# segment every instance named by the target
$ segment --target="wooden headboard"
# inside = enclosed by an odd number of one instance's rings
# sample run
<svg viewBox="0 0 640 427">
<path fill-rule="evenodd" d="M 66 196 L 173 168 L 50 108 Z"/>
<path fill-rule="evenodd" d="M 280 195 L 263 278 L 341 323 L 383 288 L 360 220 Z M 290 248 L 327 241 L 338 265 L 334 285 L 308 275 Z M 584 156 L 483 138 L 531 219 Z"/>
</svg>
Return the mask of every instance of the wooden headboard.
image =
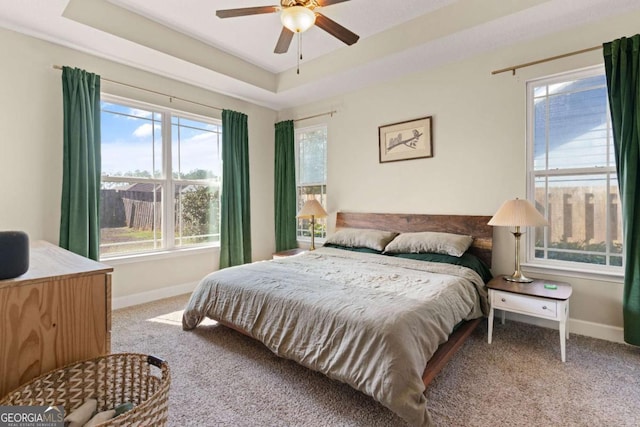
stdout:
<svg viewBox="0 0 640 427">
<path fill-rule="evenodd" d="M 471 235 L 474 239 L 469 251 L 491 267 L 492 255 L 492 245 L 493 227 L 487 225 L 492 216 L 444 215 L 410 214 L 355 213 L 351 212 L 337 212 L 336 228 L 348 227 L 353 228 L 365 228 L 399 232 L 418 232 L 422 231 L 443 232 L 458 234 Z"/>
</svg>

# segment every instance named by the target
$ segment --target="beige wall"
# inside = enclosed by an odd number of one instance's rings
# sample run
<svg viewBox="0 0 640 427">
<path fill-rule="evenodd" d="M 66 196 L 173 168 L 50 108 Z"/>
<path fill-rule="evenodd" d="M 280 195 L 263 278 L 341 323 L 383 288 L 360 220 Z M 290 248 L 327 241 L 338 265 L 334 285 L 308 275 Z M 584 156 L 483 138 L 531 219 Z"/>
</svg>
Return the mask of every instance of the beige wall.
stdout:
<svg viewBox="0 0 640 427">
<path fill-rule="evenodd" d="M 525 151 L 526 119 L 526 80 L 603 63 L 602 54 L 598 51 L 520 70 L 515 77 L 510 73 L 491 75 L 492 70 L 584 48 L 637 32 L 640 13 L 635 13 L 514 46 L 428 71 L 421 72 L 369 88 L 279 113 L 278 119 L 302 117 L 324 111 L 338 110 L 333 117 L 298 123 L 302 126 L 324 121 L 328 124 L 329 141 L 328 160 L 328 209 L 333 218 L 338 210 L 413 213 L 439 213 L 492 215 L 505 199 L 526 196 Z M 570 314 L 570 328 L 577 332 L 619 340 L 622 321 L 621 309 L 622 280 L 606 281 L 589 280 L 571 275 L 552 274 L 547 271 L 534 273 L 539 277 L 570 281 L 574 288 Z M 433 116 L 434 158 L 378 164 L 378 126 L 424 116 Z M 513 272 L 513 237 L 504 229 L 495 229 L 493 272 L 497 274 Z"/>
<path fill-rule="evenodd" d="M 113 80 L 124 82 L 199 102 L 242 112 L 248 115 L 250 150 L 253 259 L 270 258 L 274 247 L 273 224 L 273 161 L 264 161 L 273 158 L 275 112 L 271 110 L 63 47 L 5 30 L 0 30 L 0 57 L 4 58 L 0 71 L 0 127 L 2 133 L 0 140 L 0 230 L 14 229 L 26 231 L 32 240 L 43 239 L 54 243 L 58 241 L 62 171 L 62 104 L 61 71 L 52 69 L 53 64 L 79 67 Z M 123 304 L 129 296 L 144 293 L 161 296 L 163 289 L 197 281 L 207 273 L 218 267 L 218 250 L 210 250 L 182 256 L 114 264 L 113 295 Z M 170 103 L 167 98 L 103 82 L 102 91 L 191 112 L 220 118 L 220 111 L 198 107 L 177 101 Z"/>
</svg>

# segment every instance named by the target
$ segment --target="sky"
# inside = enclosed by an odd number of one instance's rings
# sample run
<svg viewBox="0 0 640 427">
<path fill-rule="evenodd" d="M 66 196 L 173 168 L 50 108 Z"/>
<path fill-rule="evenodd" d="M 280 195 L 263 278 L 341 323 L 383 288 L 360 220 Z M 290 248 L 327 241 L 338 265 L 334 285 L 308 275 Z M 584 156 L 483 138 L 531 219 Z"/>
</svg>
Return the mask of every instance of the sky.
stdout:
<svg viewBox="0 0 640 427">
<path fill-rule="evenodd" d="M 162 143 L 161 114 L 112 103 L 102 102 L 101 128 L 102 136 L 102 175 L 121 176 L 127 172 L 136 170 L 145 171 L 162 170 Z M 211 170 L 217 177 L 221 175 L 220 151 L 221 135 L 217 132 L 221 127 L 212 124 L 180 118 L 180 126 L 172 126 L 172 163 L 175 173 L 177 168 L 184 174 L 196 169 Z"/>
<path fill-rule="evenodd" d="M 581 168 L 610 168 L 615 166 L 614 159 L 612 134 L 607 101 L 606 80 L 604 74 L 572 81 L 555 84 L 542 84 L 534 88 L 534 121 L 534 170 L 539 171 L 549 171 Z M 549 186 L 576 186 L 580 185 L 607 186 L 607 175 L 580 175 L 574 174 L 551 178 L 549 182 Z M 614 174 L 609 174 L 613 186 L 618 184 Z M 547 143 L 549 147 L 547 157 Z"/>
</svg>

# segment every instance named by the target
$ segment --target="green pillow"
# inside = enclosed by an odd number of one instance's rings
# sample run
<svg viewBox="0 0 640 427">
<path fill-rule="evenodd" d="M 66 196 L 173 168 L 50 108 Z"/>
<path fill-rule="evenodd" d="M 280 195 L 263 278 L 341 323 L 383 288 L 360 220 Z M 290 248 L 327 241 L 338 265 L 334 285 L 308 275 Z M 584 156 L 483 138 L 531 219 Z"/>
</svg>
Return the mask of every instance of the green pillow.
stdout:
<svg viewBox="0 0 640 427">
<path fill-rule="evenodd" d="M 389 253 L 385 252 L 384 255 L 423 261 L 437 262 L 463 266 L 471 269 L 477 272 L 484 281 L 487 284 L 493 277 L 489 267 L 481 260 L 475 256 L 467 252 L 466 252 L 460 257 L 436 253 Z"/>
<path fill-rule="evenodd" d="M 366 247 L 358 247 L 344 246 L 336 244 L 330 243 L 326 243 L 322 246 L 325 247 L 333 248 L 352 251 L 357 252 L 366 253 L 377 254 L 381 254 L 382 252 L 378 250 L 373 249 Z"/>
</svg>

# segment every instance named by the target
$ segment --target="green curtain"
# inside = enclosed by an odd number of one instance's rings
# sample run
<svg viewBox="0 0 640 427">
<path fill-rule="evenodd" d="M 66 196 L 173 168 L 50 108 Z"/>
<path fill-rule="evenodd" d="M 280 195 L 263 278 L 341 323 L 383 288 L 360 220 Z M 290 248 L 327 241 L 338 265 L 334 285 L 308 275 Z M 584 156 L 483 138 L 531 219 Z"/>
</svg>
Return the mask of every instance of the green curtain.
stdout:
<svg viewBox="0 0 640 427">
<path fill-rule="evenodd" d="M 640 33 L 630 38 L 622 38 L 603 45 L 605 64 L 613 131 L 618 182 L 621 201 L 625 258 L 625 269 L 623 303 L 624 339 L 629 344 L 640 345 L 640 175 L 638 170 L 640 163 Z"/>
<path fill-rule="evenodd" d="M 275 171 L 274 175 L 275 191 L 274 197 L 275 209 L 275 246 L 277 252 L 297 247 L 296 224 L 296 192 L 295 157 L 294 124 L 292 120 L 275 123 Z"/>
<path fill-rule="evenodd" d="M 241 113 L 227 110 L 222 111 L 222 161 L 223 165 L 222 180 L 221 210 L 220 251 L 220 269 L 245 263 L 251 262 L 251 239 L 249 165 L 247 116 Z"/>
<path fill-rule="evenodd" d="M 99 257 L 99 242 L 100 234 L 99 215 L 101 164 L 100 148 L 101 142 L 100 117 L 100 76 L 82 70 L 63 67 L 62 74 L 63 104 L 63 173 L 59 246 L 97 261 Z"/>
</svg>

